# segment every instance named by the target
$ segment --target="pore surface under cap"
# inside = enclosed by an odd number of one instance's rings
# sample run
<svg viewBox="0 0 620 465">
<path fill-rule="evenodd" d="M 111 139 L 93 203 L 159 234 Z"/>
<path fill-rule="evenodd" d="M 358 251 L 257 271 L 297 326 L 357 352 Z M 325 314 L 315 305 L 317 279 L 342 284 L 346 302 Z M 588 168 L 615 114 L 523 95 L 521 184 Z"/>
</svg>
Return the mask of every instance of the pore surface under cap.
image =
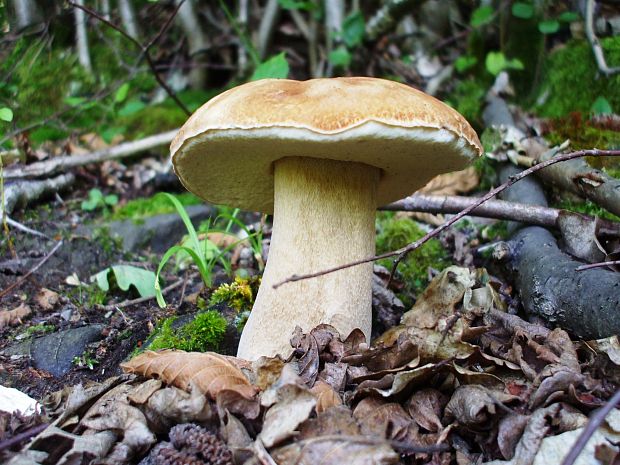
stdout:
<svg viewBox="0 0 620 465">
<path fill-rule="evenodd" d="M 382 169 L 377 196 L 380 205 L 410 194 L 438 173 L 460 169 L 481 152 L 480 143 L 474 131 L 460 114 L 438 100 L 403 84 L 375 78 L 337 78 L 302 81 L 278 80 L 257 81 L 231 89 L 208 102 L 195 112 L 181 129 L 171 145 L 175 170 L 188 190 L 211 202 L 227 204 L 250 210 L 273 211 L 273 162 L 281 158 L 295 156 L 360 162 Z"/>
</svg>

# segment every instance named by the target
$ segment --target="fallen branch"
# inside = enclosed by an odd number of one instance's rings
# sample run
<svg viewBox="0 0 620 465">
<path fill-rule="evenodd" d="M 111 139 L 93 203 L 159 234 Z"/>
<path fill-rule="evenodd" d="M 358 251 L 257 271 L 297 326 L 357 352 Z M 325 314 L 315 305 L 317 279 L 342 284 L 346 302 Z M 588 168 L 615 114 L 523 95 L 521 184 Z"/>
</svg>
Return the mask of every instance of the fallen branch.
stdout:
<svg viewBox="0 0 620 465">
<path fill-rule="evenodd" d="M 42 265 L 46 263 L 63 244 L 63 240 L 60 240 L 46 256 L 30 270 L 23 276 L 18 280 L 0 292 L 0 298 L 4 297 L 7 294 L 12 290 L 20 286 L 27 280 L 29 276 L 36 272 Z"/>
<path fill-rule="evenodd" d="M 584 271 L 590 269 L 608 266 L 613 266 L 620 265 L 620 260 L 616 260 L 612 261 L 609 261 L 589 264 L 580 266 L 575 269 L 575 271 Z"/>
<path fill-rule="evenodd" d="M 64 171 L 68 169 L 93 163 L 98 163 L 108 160 L 117 159 L 133 155 L 139 152 L 149 150 L 160 146 L 169 144 L 179 129 L 175 129 L 164 133 L 154 135 L 135 141 L 128 142 L 96 151 L 86 155 L 57 157 L 50 160 L 33 163 L 26 166 L 14 168 L 5 168 L 4 173 L 4 179 L 33 178 L 52 175 L 60 171 Z"/>
<path fill-rule="evenodd" d="M 620 150 L 607 150 L 592 149 L 588 150 L 582 150 L 561 155 L 537 164 L 513 176 L 511 176 L 509 180 L 493 189 L 456 215 L 428 233 L 420 239 L 400 249 L 382 254 L 358 260 L 317 272 L 303 275 L 294 275 L 280 282 L 273 285 L 274 289 L 289 282 L 294 282 L 317 277 L 359 265 L 376 261 L 385 258 L 396 257 L 392 271 L 393 275 L 397 266 L 407 255 L 438 234 L 449 227 L 498 194 L 502 192 L 520 180 L 549 166 L 565 161 L 587 156 L 595 157 L 610 156 L 620 156 Z"/>
<path fill-rule="evenodd" d="M 594 0 L 587 0 L 586 7 L 585 29 L 586 35 L 591 46 L 599 71 L 608 76 L 620 72 L 620 66 L 611 68 L 607 65 L 602 47 L 599 40 L 594 31 Z"/>
<path fill-rule="evenodd" d="M 620 403 L 620 390 L 618 390 L 607 403 L 592 416 L 581 434 L 569 452 L 564 458 L 561 465 L 573 465 L 576 460 L 585 447 L 590 438 L 602 423 L 607 415 Z"/>
<path fill-rule="evenodd" d="M 56 193 L 70 186 L 75 180 L 75 176 L 70 173 L 66 173 L 53 178 L 42 180 L 22 180 L 10 183 L 4 184 L 4 206 L 0 204 L 0 217 L 4 214 L 10 214 L 18 206 L 23 206 L 44 196 Z"/>
<path fill-rule="evenodd" d="M 539 226 L 559 228 L 558 220 L 562 214 L 571 214 L 571 212 L 564 210 L 501 200 L 490 200 L 471 211 L 472 216 L 515 221 Z M 455 214 L 469 207 L 476 202 L 476 198 L 460 196 L 443 196 L 420 194 L 416 194 L 380 208 L 380 210 L 393 211 L 419 212 L 437 214 Z M 620 223 L 598 219 L 600 227 L 599 231 L 602 236 L 620 236 Z M 593 217 L 585 215 L 589 220 L 594 221 Z"/>
</svg>

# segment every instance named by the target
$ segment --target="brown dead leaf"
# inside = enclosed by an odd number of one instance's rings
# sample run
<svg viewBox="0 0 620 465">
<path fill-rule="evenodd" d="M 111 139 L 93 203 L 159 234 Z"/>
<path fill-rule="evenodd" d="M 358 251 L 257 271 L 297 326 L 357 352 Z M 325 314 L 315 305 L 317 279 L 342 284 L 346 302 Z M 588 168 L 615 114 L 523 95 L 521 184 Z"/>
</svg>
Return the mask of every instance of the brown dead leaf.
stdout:
<svg viewBox="0 0 620 465">
<path fill-rule="evenodd" d="M 17 307 L 11 310 L 4 310 L 0 311 L 0 329 L 4 328 L 5 326 L 14 325 L 22 323 L 22 319 L 26 318 L 31 312 L 30 307 L 22 303 Z"/>
<path fill-rule="evenodd" d="M 317 414 L 317 418 L 310 418 L 301 425 L 299 437 L 300 440 L 316 437 L 330 435 L 342 435 L 355 436 L 361 434 L 359 425 L 353 417 L 349 407 L 338 406 Z"/>
<path fill-rule="evenodd" d="M 447 403 L 448 399 L 442 393 L 435 389 L 428 388 L 415 392 L 406 403 L 406 408 L 409 414 L 418 425 L 430 432 L 440 432 L 443 428 L 440 418 L 441 418 L 443 409 Z"/>
<path fill-rule="evenodd" d="M 504 417 L 500 420 L 498 428 L 497 441 L 499 449 L 505 459 L 513 459 L 515 448 L 529 420 L 529 416 L 513 413 Z"/>
<path fill-rule="evenodd" d="M 398 463 L 398 456 L 387 442 L 373 440 L 368 438 L 352 436 L 331 436 L 317 437 L 296 442 L 290 445 L 275 450 L 270 453 L 277 464 L 282 465 L 313 464 L 330 465 L 385 465 Z"/>
<path fill-rule="evenodd" d="M 317 397 L 316 412 L 319 413 L 323 412 L 333 407 L 342 405 L 342 400 L 338 393 L 326 382 L 318 380 L 311 389 L 310 391 Z"/>
<path fill-rule="evenodd" d="M 493 424 L 497 419 L 495 415 L 498 409 L 501 410 L 506 409 L 503 403 L 518 399 L 518 398 L 504 393 L 500 391 L 493 391 L 483 386 L 477 385 L 465 385 L 457 388 L 453 394 L 445 409 L 446 418 L 454 419 L 460 424 L 474 431 L 482 431 L 490 429 Z"/>
<path fill-rule="evenodd" d="M 360 401 L 353 411 L 353 416 L 357 421 L 361 428 L 362 434 L 373 437 L 379 437 L 387 439 L 404 440 L 411 436 L 416 437 L 417 429 L 413 421 L 400 404 L 389 402 L 389 403 L 375 397 L 367 397 Z"/>
<path fill-rule="evenodd" d="M 189 391 L 191 382 L 201 393 L 206 394 L 215 399 L 218 393 L 223 390 L 234 390 L 246 398 L 253 398 L 259 389 L 252 385 L 240 370 L 239 364 L 245 363 L 238 359 L 210 352 L 203 353 L 168 350 L 164 350 L 159 352 L 147 351 L 120 365 L 125 372 L 138 374 L 148 377 L 157 377 L 166 383 L 180 388 Z"/>
<path fill-rule="evenodd" d="M 346 384 L 347 372 L 348 364 L 340 362 L 334 363 L 326 362 L 323 369 L 319 374 L 319 379 L 328 384 L 337 392 L 343 392 Z"/>
<path fill-rule="evenodd" d="M 214 418 L 214 412 L 207 400 L 206 396 L 197 389 L 192 389 L 190 393 L 179 388 L 173 387 L 156 390 L 148 399 L 146 408 L 143 408 L 144 413 L 148 420 L 150 425 L 157 425 L 156 432 L 163 433 L 168 431 L 170 427 L 176 424 L 192 422 L 205 422 Z"/>
<path fill-rule="evenodd" d="M 296 430 L 299 425 L 308 419 L 316 404 L 316 398 L 307 388 L 294 384 L 288 384 L 281 387 L 278 391 L 279 400 L 266 412 L 264 419 L 263 428 L 259 436 L 260 439 L 266 447 L 271 447 L 296 434 Z"/>
<path fill-rule="evenodd" d="M 35 303 L 44 311 L 51 311 L 55 308 L 59 301 L 59 294 L 46 288 L 41 288 L 34 298 Z"/>
</svg>

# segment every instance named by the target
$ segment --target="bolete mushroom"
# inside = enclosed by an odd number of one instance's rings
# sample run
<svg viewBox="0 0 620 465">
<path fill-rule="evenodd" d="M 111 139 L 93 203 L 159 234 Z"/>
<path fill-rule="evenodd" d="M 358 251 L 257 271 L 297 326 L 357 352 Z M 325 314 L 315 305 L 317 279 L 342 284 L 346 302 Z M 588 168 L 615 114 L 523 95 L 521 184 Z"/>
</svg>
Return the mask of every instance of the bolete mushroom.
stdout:
<svg viewBox="0 0 620 465">
<path fill-rule="evenodd" d="M 237 356 L 252 360 L 261 356 L 286 355 L 292 350 L 289 342 L 296 325 L 307 331 L 321 323 L 331 324 L 344 335 L 359 327 L 369 339 L 371 331 L 371 300 L 372 264 L 368 263 L 314 278 L 287 284 L 274 289 L 273 285 L 293 275 L 315 272 L 373 255 L 375 250 L 375 207 L 409 195 L 437 174 L 460 169 L 483 151 L 476 133 L 459 113 L 436 99 L 400 83 L 375 78 L 353 77 L 301 81 L 266 79 L 238 86 L 212 99 L 195 112 L 180 130 L 170 146 L 175 172 L 189 191 L 210 202 L 274 214 L 269 256 L 256 300 L 241 337 Z"/>
</svg>

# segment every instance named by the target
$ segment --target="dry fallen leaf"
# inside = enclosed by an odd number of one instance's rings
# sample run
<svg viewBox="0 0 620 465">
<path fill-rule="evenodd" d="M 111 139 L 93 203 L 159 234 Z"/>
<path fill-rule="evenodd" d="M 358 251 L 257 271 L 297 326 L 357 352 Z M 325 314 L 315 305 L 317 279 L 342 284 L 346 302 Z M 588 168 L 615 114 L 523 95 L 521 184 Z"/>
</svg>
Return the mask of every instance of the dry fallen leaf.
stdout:
<svg viewBox="0 0 620 465">
<path fill-rule="evenodd" d="M 247 398 L 251 398 L 258 392 L 258 388 L 251 385 L 238 366 L 244 361 L 210 352 L 202 353 L 165 350 L 159 352 L 147 351 L 120 365 L 125 372 L 138 374 L 148 377 L 157 377 L 166 383 L 180 388 L 189 391 L 191 382 L 201 392 L 215 399 L 219 392 L 225 390 L 233 390 Z"/>
<path fill-rule="evenodd" d="M 359 425 L 353 417 L 350 408 L 343 406 L 338 406 L 317 414 L 316 418 L 311 418 L 304 422 L 299 429 L 299 439 L 308 439 L 314 437 L 333 435 L 342 435 L 355 436 L 361 434 Z"/>
<path fill-rule="evenodd" d="M 14 309 L 10 310 L 6 310 L 0 311 L 0 329 L 6 326 L 11 325 L 15 325 L 21 323 L 24 318 L 28 316 L 31 312 L 30 307 L 22 303 Z"/>
<path fill-rule="evenodd" d="M 316 398 L 307 388 L 294 384 L 288 384 L 281 387 L 278 391 L 279 400 L 272 406 L 268 410 L 264 418 L 263 428 L 259 436 L 260 439 L 266 447 L 271 447 L 294 435 L 298 426 L 306 420 L 307 420 L 316 404 Z"/>
<path fill-rule="evenodd" d="M 59 301 L 59 294 L 49 289 L 45 288 L 41 288 L 34 298 L 35 303 L 40 306 L 42 310 L 46 311 L 50 311 L 55 308 Z"/>
<path fill-rule="evenodd" d="M 323 412 L 335 406 L 338 406 L 342 404 L 342 400 L 338 393 L 327 383 L 321 380 L 318 380 L 310 391 L 317 397 L 316 412 L 319 413 Z"/>
<path fill-rule="evenodd" d="M 398 456 L 387 442 L 362 437 L 346 436 L 331 436 L 318 437 L 296 442 L 292 444 L 275 450 L 271 452 L 273 459 L 280 465 L 316 464 L 327 465 L 385 465 L 398 463 Z"/>
</svg>

